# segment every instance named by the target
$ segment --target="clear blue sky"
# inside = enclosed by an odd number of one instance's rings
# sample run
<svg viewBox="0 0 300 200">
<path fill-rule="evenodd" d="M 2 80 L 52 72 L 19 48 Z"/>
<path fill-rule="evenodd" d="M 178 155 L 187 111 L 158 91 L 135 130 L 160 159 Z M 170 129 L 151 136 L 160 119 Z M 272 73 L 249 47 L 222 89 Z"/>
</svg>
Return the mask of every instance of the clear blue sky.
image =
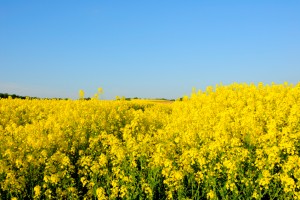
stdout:
<svg viewBox="0 0 300 200">
<path fill-rule="evenodd" d="M 116 95 L 128 97 L 157 98 L 177 98 L 191 93 L 193 87 L 204 89 L 208 86 L 220 83 L 247 82 L 282 83 L 286 81 L 293 83 L 299 82 L 300 72 L 300 1 L 252 0 L 239 1 L 163 0 L 100 0 L 79 1 L 63 0 L 27 1 L 0 0 L 0 92 L 43 97 L 61 97 L 78 98 L 78 89 L 83 89 L 87 96 L 92 96 L 100 86 L 104 89 L 103 99 L 114 99 Z"/>
</svg>

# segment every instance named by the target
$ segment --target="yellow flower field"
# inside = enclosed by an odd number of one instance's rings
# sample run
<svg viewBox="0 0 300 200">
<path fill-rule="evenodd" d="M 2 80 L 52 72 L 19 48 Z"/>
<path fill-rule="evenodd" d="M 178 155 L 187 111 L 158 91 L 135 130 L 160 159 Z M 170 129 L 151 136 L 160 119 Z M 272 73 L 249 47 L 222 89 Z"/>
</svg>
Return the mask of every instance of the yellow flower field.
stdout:
<svg viewBox="0 0 300 200">
<path fill-rule="evenodd" d="M 190 97 L 168 104 L 143 101 L 65 100 L 0 99 L 0 199 L 263 199 L 300 199 L 300 85 L 279 84 L 265 85 L 261 83 L 257 85 L 251 84 L 235 84 L 224 86 L 208 87 L 205 91 L 193 92 Z"/>
</svg>

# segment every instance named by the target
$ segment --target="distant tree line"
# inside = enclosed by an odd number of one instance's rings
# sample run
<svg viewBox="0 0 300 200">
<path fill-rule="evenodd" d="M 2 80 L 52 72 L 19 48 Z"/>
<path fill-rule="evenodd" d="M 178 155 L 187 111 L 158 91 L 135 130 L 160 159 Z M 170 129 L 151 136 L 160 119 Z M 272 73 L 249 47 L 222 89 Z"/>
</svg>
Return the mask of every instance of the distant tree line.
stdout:
<svg viewBox="0 0 300 200">
<path fill-rule="evenodd" d="M 17 99 L 15 98 L 20 99 L 26 99 L 26 96 L 20 96 L 15 94 L 1 93 L 0 94 L 0 98 L 4 98 L 5 99 L 11 97 L 13 99 Z"/>
<path fill-rule="evenodd" d="M 1 99 L 6 99 L 10 97 L 10 98 L 15 99 L 27 99 L 25 98 L 32 99 L 46 99 L 51 100 L 49 99 L 64 100 L 68 100 L 68 98 L 41 98 L 37 97 L 23 96 L 18 95 L 14 94 L 2 93 L 0 93 L 0 99 L 3 98 Z M 122 97 L 118 97 L 117 95 L 116 100 L 126 100 L 128 101 L 136 99 L 144 99 L 142 98 L 135 97 L 133 98 L 125 98 L 124 96 Z M 154 98 L 153 100 L 162 100 L 171 101 L 175 101 L 175 99 L 158 98 Z M 93 98 L 88 97 L 86 98 L 82 98 L 85 100 L 90 100 Z M 180 98 L 176 100 L 182 101 L 183 98 Z"/>
<path fill-rule="evenodd" d="M 50 99 L 63 100 L 68 100 L 68 98 L 41 98 L 37 97 L 23 96 L 18 95 L 14 94 L 2 93 L 0 93 L 0 100 L 1 98 L 4 99 L 10 98 L 15 99 L 45 99 L 52 100 Z"/>
</svg>

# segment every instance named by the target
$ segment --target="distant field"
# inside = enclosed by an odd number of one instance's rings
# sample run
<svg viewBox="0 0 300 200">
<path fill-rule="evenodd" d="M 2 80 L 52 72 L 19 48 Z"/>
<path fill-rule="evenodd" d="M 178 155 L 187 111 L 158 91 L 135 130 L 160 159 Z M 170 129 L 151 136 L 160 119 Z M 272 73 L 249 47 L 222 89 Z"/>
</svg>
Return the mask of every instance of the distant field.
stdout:
<svg viewBox="0 0 300 200">
<path fill-rule="evenodd" d="M 130 101 L 137 102 L 141 102 L 150 103 L 154 103 L 169 104 L 174 103 L 174 101 L 166 100 L 162 100 L 148 99 L 150 100 L 144 99 L 146 100 L 140 99 L 142 100 L 132 100 Z"/>
<path fill-rule="evenodd" d="M 228 86 L 208 87 L 206 91 L 193 92 L 190 98 L 186 98 L 181 101 L 151 100 L 59 100 L 20 99 L 0 99 L 0 199 L 300 199 L 300 84 L 294 86 L 286 84 L 278 85 L 257 85 L 233 84 Z"/>
</svg>

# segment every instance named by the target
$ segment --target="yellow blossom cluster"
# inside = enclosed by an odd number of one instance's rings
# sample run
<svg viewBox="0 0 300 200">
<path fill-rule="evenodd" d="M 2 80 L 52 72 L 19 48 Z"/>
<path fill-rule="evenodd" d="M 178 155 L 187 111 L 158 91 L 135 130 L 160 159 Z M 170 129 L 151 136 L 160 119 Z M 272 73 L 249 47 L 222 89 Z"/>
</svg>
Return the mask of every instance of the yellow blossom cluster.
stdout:
<svg viewBox="0 0 300 200">
<path fill-rule="evenodd" d="M 300 199 L 300 83 L 296 85 L 286 84 L 233 84 L 229 85 L 220 85 L 209 87 L 204 91 L 193 91 L 190 97 L 186 97 L 171 104 L 163 104 L 147 101 L 127 101 L 123 100 L 111 101 L 98 99 L 84 100 L 83 91 L 80 100 L 0 99 L 0 199 Z"/>
</svg>

